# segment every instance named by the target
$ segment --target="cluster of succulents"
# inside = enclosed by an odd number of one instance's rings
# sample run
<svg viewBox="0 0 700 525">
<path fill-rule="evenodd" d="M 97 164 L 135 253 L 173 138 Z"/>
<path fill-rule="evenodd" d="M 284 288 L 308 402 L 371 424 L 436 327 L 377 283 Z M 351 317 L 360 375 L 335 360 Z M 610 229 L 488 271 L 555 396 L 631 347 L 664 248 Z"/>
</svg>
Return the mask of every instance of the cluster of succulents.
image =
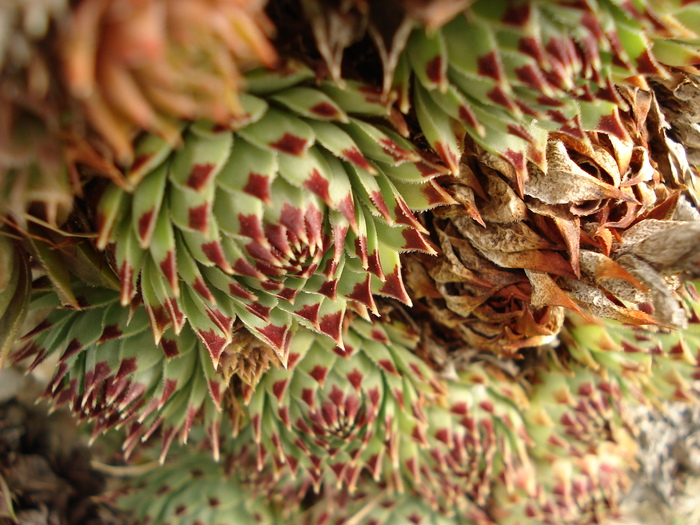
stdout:
<svg viewBox="0 0 700 525">
<path fill-rule="evenodd" d="M 93 440 L 105 433 L 121 436 L 123 454 L 135 463 L 157 459 L 162 466 L 127 482 L 107 498 L 130 510 L 139 523 L 416 523 L 493 525 L 596 523 L 615 512 L 634 463 L 634 432 L 625 407 L 668 399 L 697 402 L 700 367 L 700 297 L 690 281 L 700 275 L 700 224 L 697 164 L 700 72 L 700 3 L 679 1 L 445 0 L 391 2 L 255 0 L 82 0 L 71 2 L 32 0 L 0 6 L 0 360 L 31 371 L 46 361 L 56 365 L 44 397 L 91 426 Z"/>
</svg>

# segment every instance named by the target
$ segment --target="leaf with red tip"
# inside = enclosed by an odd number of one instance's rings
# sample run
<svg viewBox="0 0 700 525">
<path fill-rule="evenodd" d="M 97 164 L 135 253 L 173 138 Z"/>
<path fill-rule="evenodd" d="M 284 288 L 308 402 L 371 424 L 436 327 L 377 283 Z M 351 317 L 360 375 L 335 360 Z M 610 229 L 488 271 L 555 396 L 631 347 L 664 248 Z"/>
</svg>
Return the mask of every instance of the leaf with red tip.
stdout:
<svg viewBox="0 0 700 525">
<path fill-rule="evenodd" d="M 175 235 L 167 208 L 163 208 L 159 215 L 149 249 L 152 260 L 160 271 L 175 297 L 179 294 L 179 280 L 176 256 L 176 250 Z"/>
<path fill-rule="evenodd" d="M 271 204 L 271 185 L 277 175 L 278 168 L 277 161 L 277 153 L 269 150 L 257 147 L 239 137 L 235 141 L 229 160 L 222 169 L 217 178 L 217 185 L 229 191 L 241 191 L 257 198 L 269 205 Z"/>
<path fill-rule="evenodd" d="M 116 185 L 112 184 L 107 187 L 103 193 L 98 204 L 96 215 L 96 227 L 98 235 L 97 242 L 97 247 L 102 250 L 106 248 L 110 240 L 114 240 L 115 229 L 127 212 L 130 201 L 129 195 Z"/>
<path fill-rule="evenodd" d="M 161 165 L 174 149 L 174 145 L 155 134 L 148 134 L 139 139 L 134 150 L 134 160 L 128 170 L 126 177 L 127 182 L 131 187 L 135 188 L 154 170 Z"/>
<path fill-rule="evenodd" d="M 289 109 L 303 117 L 315 120 L 347 122 L 349 117 L 344 110 L 330 97 L 317 89 L 299 86 L 296 86 L 274 94 L 271 98 L 285 106 Z"/>
<path fill-rule="evenodd" d="M 415 147 L 405 139 L 385 128 L 372 125 L 359 119 L 351 118 L 350 123 L 342 126 L 348 133 L 359 147 L 366 158 L 392 164 L 416 161 L 420 159 Z"/>
<path fill-rule="evenodd" d="M 229 157 L 233 141 L 233 134 L 229 132 L 212 133 L 206 134 L 190 130 L 185 137 L 184 146 L 176 152 L 170 163 L 169 174 L 169 179 L 172 183 L 198 191 L 204 191 L 214 184 L 217 176 Z"/>
<path fill-rule="evenodd" d="M 416 83 L 414 87 L 414 91 L 416 112 L 421 129 L 431 146 L 442 159 L 453 174 L 459 173 L 459 165 L 462 153 L 456 130 L 459 124 L 439 108 L 433 101 L 430 94 L 421 86 Z"/>
<path fill-rule="evenodd" d="M 436 31 L 429 35 L 426 31 L 416 30 L 411 36 L 407 45 L 407 55 L 418 80 L 426 89 L 444 91 L 448 85 L 447 71 L 448 61 L 447 52 L 442 32 Z"/>
<path fill-rule="evenodd" d="M 319 88 L 328 95 L 346 111 L 346 112 L 365 115 L 384 116 L 389 114 L 391 105 L 393 101 L 390 96 L 383 93 L 379 88 L 351 80 L 345 80 L 345 87 L 341 87 L 334 83 L 330 82 L 324 82 Z"/>
<path fill-rule="evenodd" d="M 133 194 L 131 205 L 132 228 L 136 232 L 141 248 L 146 249 L 150 244 L 156 226 L 156 222 L 159 216 L 164 195 L 168 172 L 167 164 L 162 164 L 149 173 L 141 182 L 135 190 Z"/>
<path fill-rule="evenodd" d="M 335 156 L 371 173 L 375 172 L 374 168 L 366 159 L 362 151 L 348 133 L 344 131 L 338 126 L 333 124 L 322 122 L 309 122 L 308 124 L 312 127 L 319 143 Z"/>
<path fill-rule="evenodd" d="M 261 148 L 303 157 L 316 138 L 310 126 L 301 120 L 287 113 L 271 107 L 261 120 L 242 129 L 238 133 L 248 142 Z"/>
</svg>

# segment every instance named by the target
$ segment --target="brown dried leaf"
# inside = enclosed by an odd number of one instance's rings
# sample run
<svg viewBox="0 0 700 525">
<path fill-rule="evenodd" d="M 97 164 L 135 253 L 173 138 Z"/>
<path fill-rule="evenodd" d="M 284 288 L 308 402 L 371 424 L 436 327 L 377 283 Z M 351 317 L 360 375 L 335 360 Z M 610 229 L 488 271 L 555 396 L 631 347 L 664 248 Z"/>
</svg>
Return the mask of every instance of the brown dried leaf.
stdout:
<svg viewBox="0 0 700 525">
<path fill-rule="evenodd" d="M 510 223 L 518 221 L 523 221 L 527 219 L 527 207 L 523 201 L 507 183 L 492 169 L 484 167 L 483 172 L 486 178 L 485 189 L 488 196 L 487 202 L 480 210 L 481 216 L 485 221 L 493 223 Z"/>
<path fill-rule="evenodd" d="M 525 224 L 521 222 L 505 225 L 493 223 L 488 223 L 486 228 L 481 227 L 468 217 L 455 217 L 452 222 L 462 235 L 471 241 L 474 246 L 488 258 L 487 254 L 498 251 L 512 253 L 530 250 L 551 249 L 557 246 L 543 238 Z"/>
<path fill-rule="evenodd" d="M 581 240 L 580 218 L 570 213 L 564 205 L 548 205 L 536 199 L 527 199 L 527 207 L 536 214 L 549 217 L 553 220 L 556 227 L 563 239 L 570 257 L 570 263 L 575 275 L 580 276 L 579 255 Z"/>
<path fill-rule="evenodd" d="M 626 323 L 637 325 L 657 325 L 658 323 L 653 317 L 639 310 L 633 310 L 618 306 L 605 296 L 604 292 L 599 289 L 579 281 L 567 279 L 563 283 L 568 290 L 570 295 L 581 304 L 585 306 L 591 312 L 593 316 L 611 319 Z"/>
<path fill-rule="evenodd" d="M 581 313 L 579 308 L 571 299 L 554 281 L 547 273 L 530 270 L 525 269 L 525 272 L 532 285 L 532 294 L 530 303 L 533 307 L 538 308 L 549 306 L 559 306 Z"/>
<path fill-rule="evenodd" d="M 658 270 L 668 274 L 686 272 L 692 275 L 698 275 L 700 268 L 700 222 L 684 221 L 667 221 L 648 219 L 640 222 L 628 229 L 622 236 L 622 242 L 615 250 L 618 257 L 624 254 L 629 254 L 650 264 Z"/>
<path fill-rule="evenodd" d="M 564 145 L 560 140 L 548 142 L 547 151 L 548 168 L 546 173 L 531 165 L 530 180 L 525 183 L 525 194 L 536 198 L 548 204 L 578 204 L 588 201 L 595 201 L 610 198 L 625 200 L 629 199 L 618 188 L 597 179 L 578 166 L 570 157 Z"/>
</svg>

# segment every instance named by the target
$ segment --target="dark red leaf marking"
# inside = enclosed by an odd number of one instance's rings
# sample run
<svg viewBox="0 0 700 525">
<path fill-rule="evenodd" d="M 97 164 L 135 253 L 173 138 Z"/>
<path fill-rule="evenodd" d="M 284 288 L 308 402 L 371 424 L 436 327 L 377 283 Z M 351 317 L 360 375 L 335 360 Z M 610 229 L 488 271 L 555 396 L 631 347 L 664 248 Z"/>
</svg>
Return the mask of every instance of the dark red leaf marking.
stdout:
<svg viewBox="0 0 700 525">
<path fill-rule="evenodd" d="M 343 392 L 336 386 L 338 385 L 333 385 L 330 393 L 328 397 L 333 403 L 337 407 L 343 407 L 345 397 Z"/>
<path fill-rule="evenodd" d="M 318 292 L 319 293 L 333 300 L 335 299 L 337 292 L 338 280 L 334 279 L 325 282 L 322 284 Z"/>
<path fill-rule="evenodd" d="M 138 221 L 138 229 L 140 239 L 145 239 L 147 234 L 153 223 L 155 208 L 152 209 L 142 214 Z"/>
<path fill-rule="evenodd" d="M 163 392 L 161 397 L 160 404 L 163 405 L 171 396 L 175 392 L 177 385 L 177 381 L 172 379 L 165 379 L 163 387 Z"/>
<path fill-rule="evenodd" d="M 428 79 L 432 82 L 436 84 L 441 84 L 443 80 L 443 63 L 441 55 L 436 55 L 426 66 L 425 72 Z"/>
<path fill-rule="evenodd" d="M 201 277 L 196 277 L 195 281 L 192 283 L 192 287 L 197 293 L 210 302 L 214 302 L 214 298 L 210 291 Z"/>
<path fill-rule="evenodd" d="M 458 110 L 459 119 L 464 123 L 476 130 L 480 125 L 479 121 L 471 108 L 467 106 L 461 105 Z M 433 169 L 431 175 L 437 171 Z M 420 164 L 419 167 L 420 170 Z"/>
<path fill-rule="evenodd" d="M 511 149 L 507 149 L 502 155 L 518 170 L 524 172 L 526 168 L 526 161 L 524 156 L 522 152 L 517 152 Z"/>
<path fill-rule="evenodd" d="M 203 164 L 194 164 L 191 170 L 186 185 L 193 189 L 198 191 L 204 187 L 208 182 L 216 165 L 209 163 L 205 163 Z"/>
<path fill-rule="evenodd" d="M 502 22 L 508 24 L 520 27 L 526 25 L 529 20 L 531 12 L 531 6 L 526 3 L 519 5 L 513 3 L 509 3 L 505 13 L 502 18 Z"/>
<path fill-rule="evenodd" d="M 299 310 L 295 311 L 297 315 L 308 320 L 315 325 L 318 319 L 318 315 L 320 307 L 320 303 L 310 305 L 306 305 Z"/>
<path fill-rule="evenodd" d="M 322 386 L 328 372 L 328 368 L 320 365 L 316 365 L 308 374 L 312 377 Z"/>
<path fill-rule="evenodd" d="M 379 255 L 378 250 L 374 250 L 368 257 L 368 266 L 367 270 L 381 279 L 385 278 L 381 265 L 381 261 Z"/>
<path fill-rule="evenodd" d="M 226 260 L 226 259 L 221 246 L 218 241 L 214 241 L 202 244 L 201 247 L 203 252 L 209 260 L 221 268 L 225 271 L 231 268 Z"/>
<path fill-rule="evenodd" d="M 197 330 L 198 335 L 204 343 L 213 361 L 218 363 L 220 357 L 228 344 L 226 338 L 216 333 L 213 328 L 207 331 L 201 330 Z"/>
<path fill-rule="evenodd" d="M 169 251 L 166 256 L 166 257 L 159 265 L 162 272 L 172 289 L 176 289 L 177 285 L 177 267 L 173 250 Z"/>
<path fill-rule="evenodd" d="M 496 53 L 493 51 L 485 55 L 477 58 L 478 73 L 479 75 L 499 80 L 502 76 L 501 68 L 500 66 L 498 57 Z"/>
<path fill-rule="evenodd" d="M 228 286 L 229 292 L 234 295 L 241 298 L 249 300 L 255 300 L 256 298 L 254 294 L 253 294 L 240 284 L 236 282 L 230 282 Z"/>
<path fill-rule="evenodd" d="M 153 157 L 153 153 L 147 153 L 140 155 L 134 159 L 134 161 L 129 169 L 129 173 L 133 173 L 133 172 L 137 171 L 144 165 Z"/>
<path fill-rule="evenodd" d="M 490 401 L 486 400 L 479 403 L 479 407 L 488 412 L 493 413 L 494 409 L 494 404 Z"/>
<path fill-rule="evenodd" d="M 371 165 L 357 148 L 347 148 L 341 151 L 341 155 L 344 159 L 353 164 L 367 171 L 371 172 L 375 171 Z"/>
<path fill-rule="evenodd" d="M 369 308 L 373 309 L 375 305 L 372 294 L 371 289 L 371 280 L 369 274 L 364 282 L 359 283 L 355 284 L 351 293 L 347 295 L 347 298 L 354 300 L 369 307 Z"/>
<path fill-rule="evenodd" d="M 334 106 L 327 102 L 322 102 L 317 104 L 310 108 L 310 112 L 325 118 L 340 117 L 340 113 Z"/>
<path fill-rule="evenodd" d="M 284 379 L 276 382 L 272 386 L 272 390 L 274 395 L 280 403 L 281 401 L 287 386 L 288 380 Z"/>
<path fill-rule="evenodd" d="M 501 86 L 495 86 L 492 90 L 487 93 L 487 97 L 495 103 L 511 110 L 513 110 L 515 107 L 512 100 L 509 96 L 503 89 Z"/>
<path fill-rule="evenodd" d="M 136 357 L 121 360 L 120 366 L 115 378 L 118 381 L 126 375 L 131 374 L 137 371 L 138 367 L 137 366 Z"/>
<path fill-rule="evenodd" d="M 540 95 L 535 101 L 540 105 L 554 107 L 561 107 L 565 104 L 561 101 L 544 95 Z M 557 114 L 556 117 L 559 123 L 562 118 L 565 122 L 567 120 L 565 116 L 559 111 L 548 110 L 547 114 L 551 116 L 553 114 Z"/>
<path fill-rule="evenodd" d="M 507 129 L 508 133 L 515 136 L 534 144 L 536 140 L 532 136 L 527 130 L 524 126 L 520 125 L 508 124 Z"/>
<path fill-rule="evenodd" d="M 456 154 L 456 153 L 446 147 L 440 140 L 434 143 L 434 148 L 438 154 L 448 166 L 451 171 L 455 173 L 459 172 L 459 159 Z"/>
<path fill-rule="evenodd" d="M 356 392 L 360 393 L 360 388 L 364 375 L 355 367 L 346 377 L 347 379 L 354 388 Z"/>
<path fill-rule="evenodd" d="M 189 227 L 202 232 L 207 232 L 209 223 L 209 203 L 205 203 L 197 207 L 189 208 L 188 213 L 188 223 Z"/>
<path fill-rule="evenodd" d="M 165 338 L 161 338 L 160 344 L 167 358 L 171 358 L 179 355 L 179 352 L 177 342 L 173 340 Z"/>
<path fill-rule="evenodd" d="M 302 400 L 311 408 L 313 408 L 314 404 L 314 394 L 312 389 L 308 388 L 304 388 L 302 391 Z"/>
<path fill-rule="evenodd" d="M 282 350 L 285 346 L 285 341 L 289 341 L 286 336 L 287 328 L 284 326 L 277 326 L 270 324 L 263 328 L 258 330 L 261 334 L 265 336 L 274 348 Z"/>
<path fill-rule="evenodd" d="M 544 58 L 543 50 L 538 40 L 532 37 L 525 37 L 520 40 L 518 46 L 518 50 L 529 56 L 533 57 L 539 64 L 544 64 L 547 62 Z"/>
<path fill-rule="evenodd" d="M 287 365 L 290 370 L 294 367 L 296 363 L 299 359 L 301 357 L 299 353 L 294 352 L 289 354 L 288 360 L 288 364 Z"/>
<path fill-rule="evenodd" d="M 353 231 L 357 231 L 357 224 L 355 214 L 354 200 L 351 193 L 349 194 L 336 204 L 336 208 L 348 221 Z"/>
<path fill-rule="evenodd" d="M 392 362 L 388 360 L 381 360 L 379 361 L 378 362 L 379 366 L 388 372 L 392 374 L 397 374 L 397 371 Z"/>
<path fill-rule="evenodd" d="M 264 237 L 261 219 L 257 215 L 253 214 L 246 215 L 242 213 L 238 213 L 238 219 L 240 226 L 240 230 L 239 234 L 247 236 L 259 241 L 263 241 Z"/>
<path fill-rule="evenodd" d="M 550 55 L 559 61 L 562 65 L 570 65 L 572 61 L 571 51 L 571 40 L 553 37 L 551 37 L 545 48 Z"/>
<path fill-rule="evenodd" d="M 242 275 L 256 278 L 260 278 L 261 274 L 246 260 L 242 258 L 239 258 L 234 265 L 233 268 L 234 271 Z"/>
<path fill-rule="evenodd" d="M 309 238 L 318 246 L 322 246 L 323 240 L 322 234 L 323 232 L 323 215 L 319 209 L 315 206 L 312 206 L 307 209 L 305 216 L 305 225 Z"/>
<path fill-rule="evenodd" d="M 303 138 L 295 136 L 289 133 L 285 133 L 278 141 L 270 144 L 270 146 L 283 152 L 298 156 L 302 155 L 306 150 L 308 146 L 307 140 Z"/>
<path fill-rule="evenodd" d="M 124 261 L 119 270 L 119 277 L 121 284 L 121 289 L 120 300 L 124 303 L 128 303 L 135 292 L 135 289 L 133 281 L 134 269 L 127 261 Z"/>
<path fill-rule="evenodd" d="M 220 407 L 222 398 L 222 387 L 221 383 L 214 379 L 208 381 L 209 390 L 212 398 L 217 408 Z"/>
<path fill-rule="evenodd" d="M 387 207 L 386 203 L 380 191 L 373 191 L 370 196 L 372 201 L 375 205 L 384 218 L 389 222 L 393 222 L 393 218 L 390 212 Z"/>
<path fill-rule="evenodd" d="M 378 293 L 393 297 L 402 302 L 409 304 L 410 300 L 405 290 L 400 272 L 398 265 L 392 273 L 386 276 L 386 281 Z"/>
<path fill-rule="evenodd" d="M 612 134 L 613 135 L 622 140 L 628 140 L 629 137 L 625 129 L 618 118 L 616 114 L 612 114 L 614 115 L 603 116 L 600 120 L 598 124 L 598 129 Z"/>
<path fill-rule="evenodd" d="M 530 86 L 538 90 L 543 90 L 546 86 L 546 82 L 539 69 L 537 69 L 533 64 L 529 64 L 515 69 L 515 73 L 518 79 L 525 84 Z"/>
<path fill-rule="evenodd" d="M 336 341 L 340 340 L 341 329 L 343 318 L 342 312 L 334 312 L 336 313 L 324 315 L 319 324 L 321 332 L 330 336 Z"/>
<path fill-rule="evenodd" d="M 412 228 L 406 228 L 402 231 L 402 235 L 405 241 L 403 249 L 408 250 L 414 250 L 426 252 L 431 252 L 431 247 L 426 241 L 426 239 L 423 235 Z"/>
<path fill-rule="evenodd" d="M 320 174 L 315 168 L 312 172 L 310 177 L 303 183 L 303 187 L 311 191 L 320 197 L 325 202 L 330 205 L 329 186 L 329 181 Z"/>
<path fill-rule="evenodd" d="M 77 338 L 73 338 L 69 343 L 65 351 L 59 360 L 64 361 L 77 353 L 84 347 Z"/>
<path fill-rule="evenodd" d="M 287 203 L 285 203 L 282 208 L 280 215 L 280 223 L 290 230 L 296 237 L 301 237 L 304 233 L 304 219 L 302 210 Z"/>
<path fill-rule="evenodd" d="M 258 198 L 266 203 L 270 203 L 270 191 L 271 179 L 267 176 L 255 173 L 250 173 L 246 185 L 243 189 L 244 192 Z"/>
<path fill-rule="evenodd" d="M 396 161 L 404 161 L 412 159 L 409 152 L 400 146 L 394 141 L 387 138 L 383 138 L 378 141 L 384 152 L 390 156 Z"/>
<path fill-rule="evenodd" d="M 245 306 L 249 311 L 265 321 L 269 321 L 269 316 L 271 309 L 257 302 L 255 302 Z"/>
<path fill-rule="evenodd" d="M 120 338 L 123 334 L 116 323 L 111 325 L 108 325 L 103 328 L 102 334 L 99 340 L 99 344 L 109 340 L 116 339 Z"/>
<path fill-rule="evenodd" d="M 287 301 L 293 301 L 298 294 L 300 290 L 286 287 L 276 293 L 275 295 Z"/>
</svg>

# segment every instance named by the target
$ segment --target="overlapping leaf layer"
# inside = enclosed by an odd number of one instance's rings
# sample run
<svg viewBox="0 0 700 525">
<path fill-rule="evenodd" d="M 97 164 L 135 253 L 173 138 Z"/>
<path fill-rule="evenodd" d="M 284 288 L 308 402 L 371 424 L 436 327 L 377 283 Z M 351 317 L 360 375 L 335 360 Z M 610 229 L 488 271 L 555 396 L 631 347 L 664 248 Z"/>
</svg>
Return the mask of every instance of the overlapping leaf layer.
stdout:
<svg viewBox="0 0 700 525">
<path fill-rule="evenodd" d="M 409 251 L 434 252 L 411 210 L 423 210 L 453 201 L 432 179 L 442 172 L 422 158 L 415 146 L 386 127 L 350 115 L 386 116 L 390 109 L 375 90 L 357 83 L 342 90 L 331 84 L 313 85 L 310 70 L 292 66 L 283 72 L 252 74 L 248 79 L 250 94 L 241 98 L 247 113 L 236 132 L 201 121 L 191 125 L 183 132 L 183 145 L 176 149 L 154 136 L 145 137 L 136 148 L 136 161 L 126 177 L 135 189 L 131 194 L 114 185 L 106 190 L 98 207 L 99 246 L 113 243 L 116 265 L 122 284 L 122 304 L 128 304 L 137 292 L 142 295 L 157 341 L 170 325 L 177 334 L 188 323 L 208 348 L 215 366 L 231 339 L 231 327 L 237 318 L 277 352 L 281 361 L 286 364 L 293 319 L 342 345 L 341 328 L 346 307 L 376 313 L 375 293 L 411 303 L 403 286 L 399 253 Z"/>
<path fill-rule="evenodd" d="M 547 1 L 517 2 L 481 0 L 474 3 L 462 14 L 438 30 L 418 29 L 412 34 L 397 67 L 394 83 L 403 111 L 414 105 L 422 131 L 433 148 L 455 174 L 459 172 L 459 160 L 464 150 L 462 140 L 465 134 L 482 148 L 507 160 L 515 169 L 519 194 L 528 176 L 528 161 L 545 170 L 547 132 L 561 132 L 582 140 L 586 131 L 604 131 L 622 140 L 630 138 L 620 121 L 618 109 L 627 107 L 613 84 L 633 75 L 667 75 L 665 66 L 691 66 L 698 61 L 699 29 L 696 25 L 698 6 L 693 3 L 592 1 L 576 2 Z"/>
</svg>

